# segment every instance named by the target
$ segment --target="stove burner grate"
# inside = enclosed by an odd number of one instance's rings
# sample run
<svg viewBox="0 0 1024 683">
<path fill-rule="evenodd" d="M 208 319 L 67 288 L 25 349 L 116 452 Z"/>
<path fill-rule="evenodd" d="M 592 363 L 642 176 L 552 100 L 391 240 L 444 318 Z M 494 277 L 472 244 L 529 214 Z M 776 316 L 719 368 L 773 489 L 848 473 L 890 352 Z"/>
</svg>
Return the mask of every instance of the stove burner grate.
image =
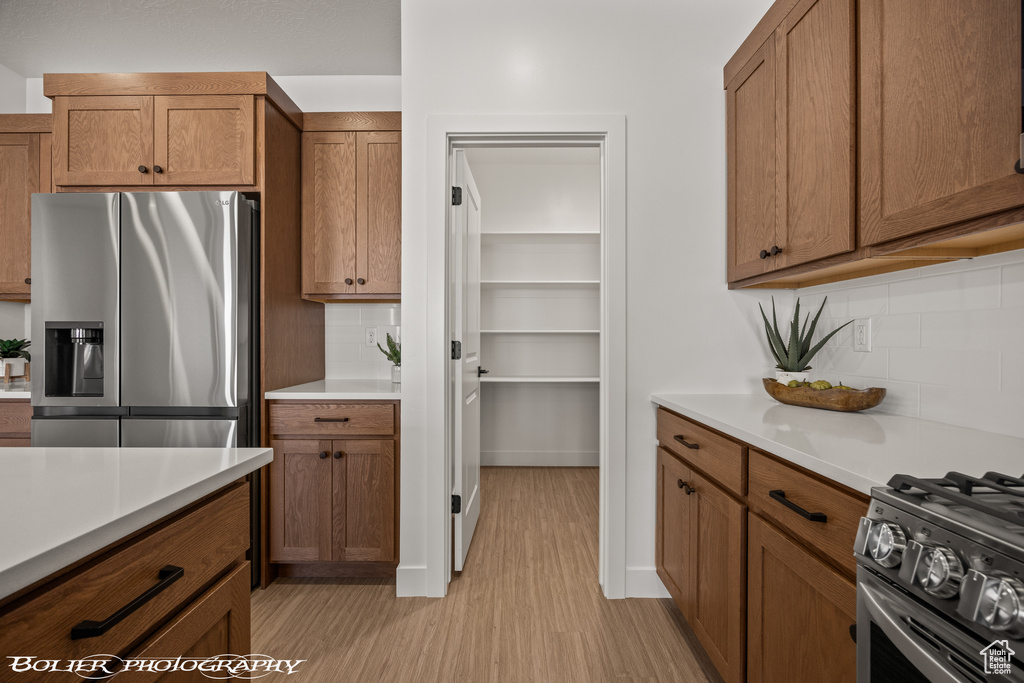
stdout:
<svg viewBox="0 0 1024 683">
<path fill-rule="evenodd" d="M 926 479 L 903 475 L 896 475 L 887 484 L 898 492 L 906 492 L 915 489 L 983 513 L 1014 525 L 1024 524 L 1024 511 L 1010 509 L 1006 506 L 995 505 L 985 500 L 985 494 L 1003 494 L 1024 500 L 1024 478 L 1017 478 L 990 472 L 983 477 L 974 477 L 956 472 L 950 472 L 942 479 Z"/>
</svg>

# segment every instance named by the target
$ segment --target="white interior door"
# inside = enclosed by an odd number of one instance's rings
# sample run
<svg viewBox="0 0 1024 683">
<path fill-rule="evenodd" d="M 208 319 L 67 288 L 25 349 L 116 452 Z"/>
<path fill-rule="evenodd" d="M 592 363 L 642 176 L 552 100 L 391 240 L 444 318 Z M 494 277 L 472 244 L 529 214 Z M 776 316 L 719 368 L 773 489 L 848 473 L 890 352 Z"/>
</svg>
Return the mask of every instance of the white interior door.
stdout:
<svg viewBox="0 0 1024 683">
<path fill-rule="evenodd" d="M 462 356 L 455 374 L 454 479 L 453 494 L 461 496 L 462 506 L 454 525 L 454 571 L 463 569 L 480 511 L 480 428 L 481 410 L 479 370 L 481 366 L 480 349 L 480 215 L 481 211 L 479 194 L 463 150 L 455 150 L 452 158 L 456 186 L 462 188 L 462 204 L 453 207 L 452 224 L 456 226 L 455 269 L 455 319 L 456 337 L 462 343 Z"/>
</svg>

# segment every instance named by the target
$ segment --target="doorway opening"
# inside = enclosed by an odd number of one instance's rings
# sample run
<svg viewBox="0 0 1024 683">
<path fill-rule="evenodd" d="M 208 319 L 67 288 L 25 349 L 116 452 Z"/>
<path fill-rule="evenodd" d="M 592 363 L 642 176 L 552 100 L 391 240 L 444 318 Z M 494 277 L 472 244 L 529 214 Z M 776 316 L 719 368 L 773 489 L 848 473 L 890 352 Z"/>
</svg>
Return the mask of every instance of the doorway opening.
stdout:
<svg viewBox="0 0 1024 683">
<path fill-rule="evenodd" d="M 447 172 L 452 192 L 447 221 L 446 328 L 453 343 L 446 378 L 446 492 L 451 493 L 452 513 L 446 526 L 445 583 L 464 567 L 480 514 L 489 514 L 487 489 L 480 487 L 481 467 L 596 467 L 598 474 L 577 479 L 598 486 L 598 579 L 606 597 L 624 597 L 624 355 L 624 166 L 622 117 L 576 117 L 601 121 L 597 131 L 581 129 L 559 133 L 528 132 L 491 134 L 446 132 Z M 492 475 L 484 478 L 495 483 L 504 478 Z"/>
</svg>

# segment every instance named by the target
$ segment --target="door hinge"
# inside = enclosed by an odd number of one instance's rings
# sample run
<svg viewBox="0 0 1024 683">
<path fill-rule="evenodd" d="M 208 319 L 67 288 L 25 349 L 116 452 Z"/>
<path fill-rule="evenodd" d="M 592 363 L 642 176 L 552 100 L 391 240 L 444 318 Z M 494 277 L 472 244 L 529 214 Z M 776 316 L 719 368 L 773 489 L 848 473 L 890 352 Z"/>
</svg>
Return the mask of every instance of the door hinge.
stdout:
<svg viewBox="0 0 1024 683">
<path fill-rule="evenodd" d="M 452 514 L 457 514 L 461 513 L 462 506 L 461 499 L 461 495 L 452 495 Z"/>
<path fill-rule="evenodd" d="M 452 206 L 458 206 L 462 205 L 462 188 L 457 186 L 452 186 Z"/>
<path fill-rule="evenodd" d="M 460 341 L 451 341 L 451 360 L 457 360 L 461 359 L 462 355 L 462 346 Z"/>
</svg>

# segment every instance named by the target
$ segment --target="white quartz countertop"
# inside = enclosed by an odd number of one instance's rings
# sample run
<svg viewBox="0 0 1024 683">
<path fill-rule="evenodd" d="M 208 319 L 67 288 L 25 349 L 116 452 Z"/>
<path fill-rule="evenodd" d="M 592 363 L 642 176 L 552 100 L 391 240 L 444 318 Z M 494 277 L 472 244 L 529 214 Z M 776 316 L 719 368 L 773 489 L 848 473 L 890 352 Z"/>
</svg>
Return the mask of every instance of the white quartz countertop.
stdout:
<svg viewBox="0 0 1024 683">
<path fill-rule="evenodd" d="M 8 383 L 4 383 L 0 380 L 0 400 L 21 399 L 31 399 L 31 387 L 30 383 L 18 380 Z"/>
<path fill-rule="evenodd" d="M 160 519 L 271 462 L 274 452 L 268 448 L 217 449 L 195 448 L 41 448 L 15 447 L 0 449 L 0 598 L 5 597 L 79 560 Z"/>
<path fill-rule="evenodd" d="M 725 395 L 655 394 L 650 399 L 655 403 L 788 461 L 867 494 L 872 486 L 884 486 L 895 473 L 924 477 L 941 477 L 951 470 L 979 476 L 991 470 L 1019 477 L 1024 471 L 1024 439 L 870 410 L 854 413 L 846 413 L 780 404 L 766 395 Z"/>
<path fill-rule="evenodd" d="M 401 396 L 401 384 L 395 384 L 388 380 L 366 379 L 326 379 L 266 392 L 264 398 L 272 400 L 286 399 L 309 400 L 399 400 Z"/>
</svg>

